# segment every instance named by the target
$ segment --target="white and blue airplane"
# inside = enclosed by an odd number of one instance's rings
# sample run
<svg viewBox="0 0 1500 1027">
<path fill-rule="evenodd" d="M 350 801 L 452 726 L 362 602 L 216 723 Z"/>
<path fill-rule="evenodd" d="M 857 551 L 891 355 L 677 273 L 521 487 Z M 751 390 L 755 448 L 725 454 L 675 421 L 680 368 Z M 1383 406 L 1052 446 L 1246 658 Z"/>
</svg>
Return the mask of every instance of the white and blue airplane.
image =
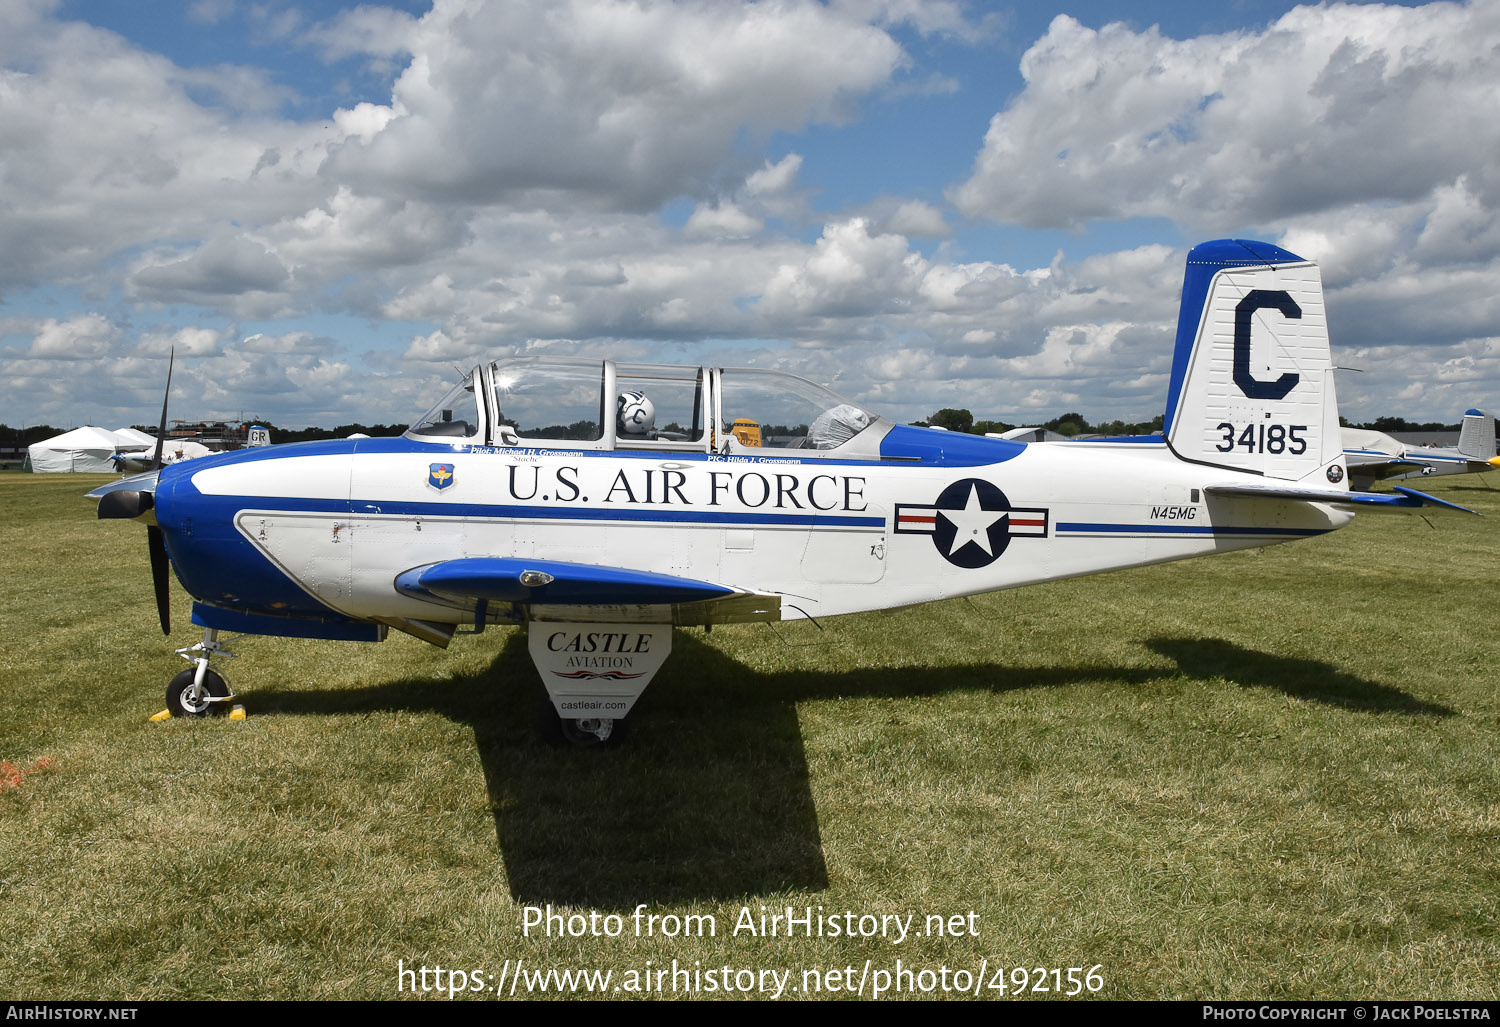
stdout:
<svg viewBox="0 0 1500 1027">
<path fill-rule="evenodd" d="M 112 457 L 116 470 L 129 474 L 143 473 L 168 464 L 209 455 L 214 452 L 207 446 L 194 440 L 180 439 L 167 442 L 163 448 L 152 441 L 130 449 L 120 448 Z M 251 448 L 271 445 L 269 429 L 257 425 L 247 428 L 245 447 Z"/>
<path fill-rule="evenodd" d="M 145 522 L 162 627 L 168 631 L 167 566 L 191 595 L 202 642 L 179 652 L 192 664 L 168 686 L 168 707 L 177 716 L 225 710 L 235 693 L 210 660 L 225 652 L 224 633 L 379 642 L 392 628 L 445 647 L 460 628 L 520 624 L 565 736 L 583 745 L 609 741 L 669 653 L 675 627 L 817 618 L 899 606 L 1317 536 L 1348 524 L 1356 511 L 1455 505 L 1402 487 L 1390 495 L 1349 491 L 1317 265 L 1265 242 L 1222 240 L 1199 245 L 1188 256 L 1163 435 L 1049 447 L 899 425 L 806 380 L 776 371 L 534 358 L 501 359 L 478 367 L 401 437 L 307 443 L 215 454 L 96 489 L 99 516 Z"/>
<path fill-rule="evenodd" d="M 1500 455 L 1496 455 L 1495 418 L 1477 409 L 1469 409 L 1464 413 L 1457 447 L 1433 447 L 1407 446 L 1381 432 L 1346 428 L 1341 431 L 1351 483 L 1358 488 L 1368 488 L 1378 481 L 1488 472 L 1500 468 Z"/>
</svg>

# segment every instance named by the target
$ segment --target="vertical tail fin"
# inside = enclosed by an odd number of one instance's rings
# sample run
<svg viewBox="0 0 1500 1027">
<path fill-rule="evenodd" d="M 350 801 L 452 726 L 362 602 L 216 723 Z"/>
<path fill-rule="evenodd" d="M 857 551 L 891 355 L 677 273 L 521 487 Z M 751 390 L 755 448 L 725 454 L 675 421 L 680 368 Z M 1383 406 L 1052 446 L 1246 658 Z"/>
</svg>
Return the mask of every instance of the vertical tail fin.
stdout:
<svg viewBox="0 0 1500 1027">
<path fill-rule="evenodd" d="M 1472 459 L 1488 461 L 1496 456 L 1496 436 L 1495 419 L 1476 409 L 1469 409 L 1463 419 L 1457 448 L 1461 454 Z"/>
<path fill-rule="evenodd" d="M 1220 240 L 1195 246 L 1188 256 L 1164 430 L 1169 446 L 1181 459 L 1324 486 L 1343 483 L 1345 473 L 1320 275 L 1316 265 L 1267 242 Z"/>
</svg>

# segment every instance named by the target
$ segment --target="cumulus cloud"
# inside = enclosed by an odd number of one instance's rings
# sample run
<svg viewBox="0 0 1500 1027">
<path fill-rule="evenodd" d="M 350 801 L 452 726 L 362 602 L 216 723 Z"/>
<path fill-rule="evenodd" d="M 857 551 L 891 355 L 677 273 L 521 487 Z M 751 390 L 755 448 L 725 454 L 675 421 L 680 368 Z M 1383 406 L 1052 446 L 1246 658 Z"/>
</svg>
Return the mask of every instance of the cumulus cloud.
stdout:
<svg viewBox="0 0 1500 1027">
<path fill-rule="evenodd" d="M 409 53 L 416 20 L 411 14 L 385 7 L 363 5 L 343 12 L 309 30 L 308 40 L 319 48 L 326 58 L 335 60 L 356 54 L 380 57 L 395 57 Z"/>
<path fill-rule="evenodd" d="M 763 201 L 788 192 L 795 182 L 804 160 L 800 154 L 792 153 L 774 163 L 767 160 L 763 167 L 748 175 L 745 181 L 746 190 Z"/>
<path fill-rule="evenodd" d="M 65 321 L 49 318 L 40 326 L 28 350 L 28 355 L 35 358 L 75 360 L 99 357 L 107 353 L 120 333 L 102 314 L 90 313 L 71 318 Z"/>
<path fill-rule="evenodd" d="M 0 295 L 43 281 L 109 273 L 113 257 L 164 240 L 202 239 L 231 221 L 254 225 L 291 207 L 306 207 L 327 190 L 315 177 L 335 130 L 322 124 L 300 126 L 246 115 L 274 108 L 286 94 L 261 71 L 225 68 L 187 71 L 158 56 L 140 51 L 117 35 L 84 24 L 50 20 L 33 5 L 5 5 L 0 20 L 0 152 L 25 158 L 0 161 Z M 236 97 L 234 109 L 201 105 L 192 94 L 207 83 Z"/>
<path fill-rule="evenodd" d="M 975 19 L 969 6 L 957 0 L 833 0 L 832 6 L 862 20 L 888 25 L 908 24 L 922 35 L 946 35 L 972 40 L 991 38 L 1004 21 L 1003 16 L 993 13 L 986 13 Z"/>
<path fill-rule="evenodd" d="M 476 355 L 472 348 L 462 341 L 451 338 L 441 329 L 427 335 L 414 337 L 404 354 L 404 358 L 409 360 L 446 363 L 454 360 L 465 361 L 473 359 Z"/>
<path fill-rule="evenodd" d="M 242 339 L 238 345 L 240 350 L 246 353 L 312 355 L 325 356 L 338 351 L 342 348 L 335 340 L 314 335 L 304 331 L 294 331 L 279 336 L 262 333 L 254 333 Z"/>
<path fill-rule="evenodd" d="M 904 303 L 912 294 L 926 269 L 926 262 L 917 254 L 910 252 L 906 238 L 893 234 L 871 234 L 869 222 L 861 217 L 826 227 L 813 252 L 798 265 L 782 265 L 766 288 L 760 304 L 773 317 L 795 314 L 825 316 L 886 310 Z"/>
<path fill-rule="evenodd" d="M 767 133 L 849 118 L 860 98 L 889 80 L 905 57 L 888 33 L 849 12 L 804 0 L 777 3 L 723 4 L 699 0 L 621 4 L 600 0 L 570 0 L 555 4 L 486 4 L 471 0 L 439 0 L 408 34 L 412 59 L 395 83 L 387 125 L 367 142 L 351 139 L 333 154 L 331 170 L 364 190 L 485 203 L 571 193 L 617 209 L 649 209 L 679 194 L 700 194 L 723 166 L 741 132 Z"/>
<path fill-rule="evenodd" d="M 950 234 L 951 230 L 943 213 L 939 208 L 923 200 L 892 198 L 880 202 L 871 216 L 879 222 L 884 231 L 913 238 L 941 238 Z"/>
<path fill-rule="evenodd" d="M 137 348 L 140 353 L 158 356 L 173 354 L 184 357 L 200 357 L 215 356 L 221 354 L 222 333 L 216 329 L 200 327 L 182 327 L 174 330 L 164 329 L 147 332 L 140 337 Z"/>
<path fill-rule="evenodd" d="M 750 216 L 731 201 L 711 205 L 701 204 L 696 208 L 684 227 L 685 233 L 691 237 L 744 238 L 754 234 L 763 226 L 760 219 Z"/>
<path fill-rule="evenodd" d="M 469 239 L 468 214 L 448 206 L 394 198 L 360 195 L 342 184 L 321 204 L 297 216 L 281 220 L 265 229 L 264 237 L 274 242 L 278 259 L 302 270 L 301 275 L 319 283 L 335 280 L 349 273 L 409 265 L 459 248 Z M 276 289 L 282 281 L 267 286 Z"/>
<path fill-rule="evenodd" d="M 1268 223 L 1349 203 L 1411 202 L 1470 174 L 1472 187 L 1493 201 L 1500 182 L 1500 133 L 1491 112 L 1500 59 L 1491 43 L 1500 29 L 1500 5 L 1481 2 L 1468 5 L 1432 4 L 1416 8 L 1335 4 L 1296 8 L 1263 30 L 1172 41 L 1154 28 L 1139 32 L 1117 23 L 1095 30 L 1061 15 L 1021 60 L 1026 89 L 993 118 L 969 178 L 951 191 L 954 202 L 970 216 L 1034 226 L 1076 225 L 1097 218 L 1161 216 L 1208 232 Z"/>
<path fill-rule="evenodd" d="M 234 0 L 193 0 L 188 7 L 188 17 L 192 21 L 204 24 L 217 24 L 229 16 L 234 10 Z"/>
<path fill-rule="evenodd" d="M 276 292 L 289 282 L 290 272 L 286 265 L 263 244 L 245 236 L 224 233 L 210 238 L 189 255 L 180 259 L 156 263 L 147 261 L 130 276 L 132 293 L 142 299 L 162 302 L 201 302 L 259 292 Z"/>
</svg>

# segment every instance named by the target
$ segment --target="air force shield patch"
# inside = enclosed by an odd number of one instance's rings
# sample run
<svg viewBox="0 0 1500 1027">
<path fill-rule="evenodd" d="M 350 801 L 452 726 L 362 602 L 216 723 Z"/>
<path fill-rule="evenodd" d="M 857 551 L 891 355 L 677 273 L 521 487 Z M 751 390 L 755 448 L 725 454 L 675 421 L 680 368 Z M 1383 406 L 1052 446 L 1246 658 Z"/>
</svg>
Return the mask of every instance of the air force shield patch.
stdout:
<svg viewBox="0 0 1500 1027">
<path fill-rule="evenodd" d="M 429 476 L 427 482 L 428 486 L 440 492 L 445 490 L 452 486 L 455 480 L 454 464 L 447 464 L 436 463 L 429 466 Z"/>
</svg>

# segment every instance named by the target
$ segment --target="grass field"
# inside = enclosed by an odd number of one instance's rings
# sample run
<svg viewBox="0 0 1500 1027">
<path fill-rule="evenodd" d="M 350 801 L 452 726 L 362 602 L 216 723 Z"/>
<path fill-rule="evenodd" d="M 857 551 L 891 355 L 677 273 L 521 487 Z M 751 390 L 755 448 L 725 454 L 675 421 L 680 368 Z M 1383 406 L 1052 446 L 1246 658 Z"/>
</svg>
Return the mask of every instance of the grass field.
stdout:
<svg viewBox="0 0 1500 1027">
<path fill-rule="evenodd" d="M 0 474 L 0 760 L 0 998 L 398 998 L 397 964 L 483 972 L 610 969 L 613 988 L 648 966 L 790 972 L 788 996 L 807 997 L 805 971 L 926 970 L 980 970 L 1067 967 L 1098 968 L 1103 998 L 1500 998 L 1500 665 L 1496 649 L 1500 495 L 1476 477 L 1444 478 L 1431 491 L 1490 515 L 1367 515 L 1337 534 L 1276 547 L 830 622 L 823 636 L 807 625 L 678 632 L 673 656 L 636 708 L 624 747 L 586 751 L 548 747 L 535 730 L 541 693 L 519 632 L 496 628 L 442 651 L 402 636 L 378 645 L 245 639 L 227 665 L 249 719 L 148 723 L 181 661 L 170 651 L 198 640 L 174 581 L 174 637 L 157 629 L 142 529 L 97 521 L 82 493 L 102 478 Z M 840 915 L 973 915 L 958 934 L 890 939 L 734 935 L 741 909 Z M 525 935 L 526 906 L 623 917 L 620 938 Z M 631 912 L 643 902 L 646 916 L 714 918 L 715 937 L 636 937 Z"/>
</svg>

